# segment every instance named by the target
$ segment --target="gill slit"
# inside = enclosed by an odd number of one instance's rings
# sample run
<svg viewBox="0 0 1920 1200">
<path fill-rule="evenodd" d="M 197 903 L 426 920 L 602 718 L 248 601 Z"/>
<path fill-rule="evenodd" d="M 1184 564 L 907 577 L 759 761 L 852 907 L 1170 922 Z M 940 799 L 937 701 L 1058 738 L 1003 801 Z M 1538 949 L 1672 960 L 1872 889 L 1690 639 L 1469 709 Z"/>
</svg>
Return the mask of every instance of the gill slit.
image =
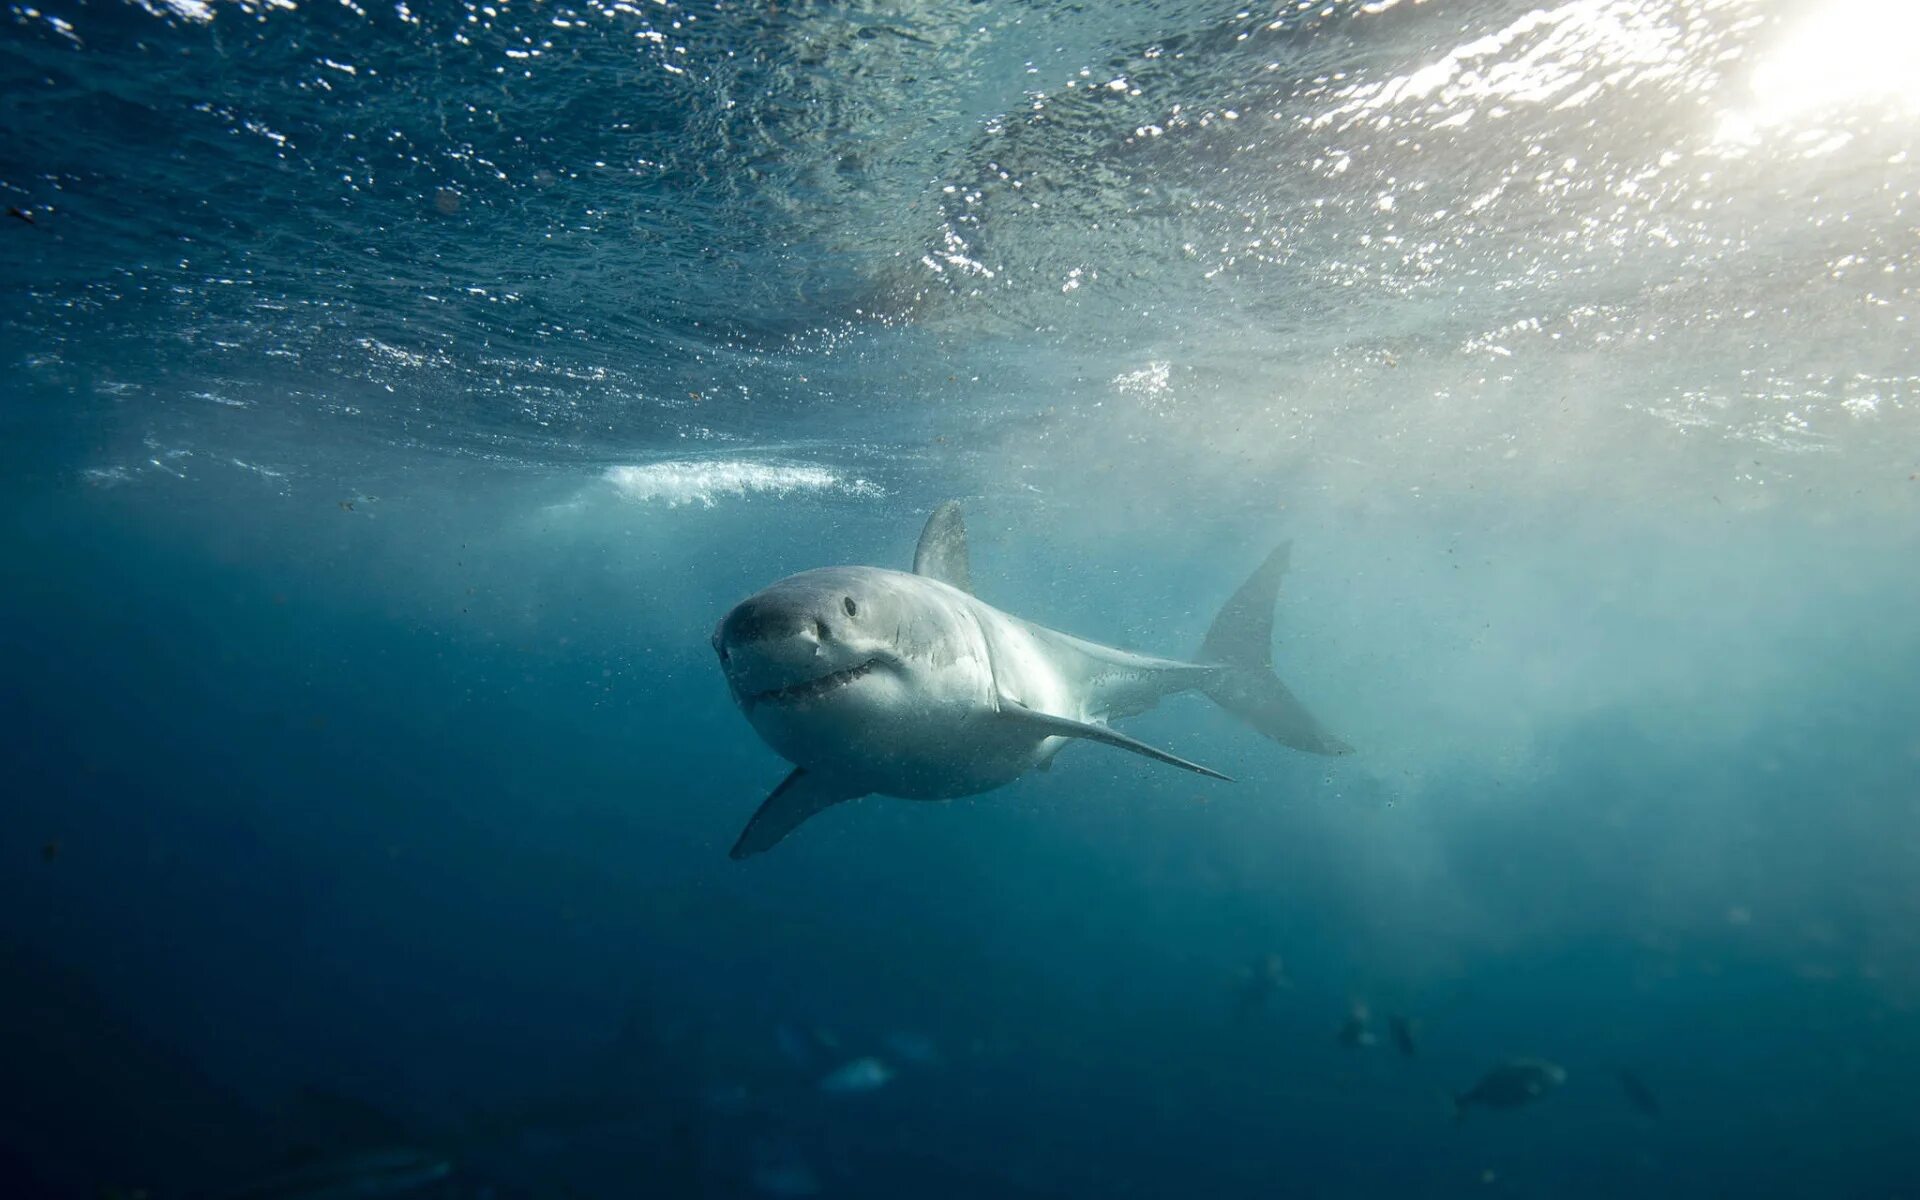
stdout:
<svg viewBox="0 0 1920 1200">
<path fill-rule="evenodd" d="M 1002 712 L 1001 703 L 1004 695 L 998 680 L 997 664 L 995 663 L 992 640 L 989 636 L 977 610 L 970 604 L 966 610 L 968 618 L 980 640 L 982 655 L 987 667 L 989 691 L 989 710 L 996 713 Z"/>
</svg>

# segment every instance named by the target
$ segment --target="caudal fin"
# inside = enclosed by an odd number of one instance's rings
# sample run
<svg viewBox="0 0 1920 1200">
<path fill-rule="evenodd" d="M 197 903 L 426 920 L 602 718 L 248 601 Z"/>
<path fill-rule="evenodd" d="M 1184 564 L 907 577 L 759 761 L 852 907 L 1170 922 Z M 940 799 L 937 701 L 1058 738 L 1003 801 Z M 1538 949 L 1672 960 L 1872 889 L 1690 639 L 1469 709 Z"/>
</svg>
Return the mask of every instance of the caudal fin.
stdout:
<svg viewBox="0 0 1920 1200">
<path fill-rule="evenodd" d="M 1324 728 L 1273 672 L 1271 654 L 1274 612 L 1281 581 L 1289 565 L 1290 543 L 1282 543 L 1234 594 L 1217 615 L 1203 643 L 1199 661 L 1222 668 L 1203 688 L 1209 697 L 1263 735 L 1290 748 L 1322 755 L 1352 754 L 1353 747 Z"/>
</svg>

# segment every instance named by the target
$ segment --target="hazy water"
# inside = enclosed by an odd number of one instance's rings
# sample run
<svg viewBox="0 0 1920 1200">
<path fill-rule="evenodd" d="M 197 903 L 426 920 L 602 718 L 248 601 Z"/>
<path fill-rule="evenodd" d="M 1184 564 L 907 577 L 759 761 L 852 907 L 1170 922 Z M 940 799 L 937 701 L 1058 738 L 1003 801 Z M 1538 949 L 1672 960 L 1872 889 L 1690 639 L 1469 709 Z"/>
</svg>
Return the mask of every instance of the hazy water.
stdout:
<svg viewBox="0 0 1920 1200">
<path fill-rule="evenodd" d="M 1920 19 L 1898 0 L 1054 4 L 409 4 L 16 3 L 0 36 L 0 238 L 1 738 L 0 1189 L 8 1196 L 219 1195 L 295 1151 L 407 1141 L 454 1159 L 442 1196 L 914 1196 L 1908 1195 L 1920 1065 L 1920 364 L 1920 95 L 1907 62 Z M 905 565 L 924 513 L 950 495 L 966 503 L 983 598 L 1076 634 L 1178 655 L 1275 540 L 1296 542 L 1279 624 L 1281 672 L 1360 753 L 1332 763 L 1279 750 L 1190 699 L 1127 726 L 1241 780 L 1221 786 L 1090 746 L 1004 791 L 944 806 L 873 800 L 823 816 L 767 857 L 733 864 L 725 849 L 784 768 L 731 708 L 706 637 L 728 606 L 781 574 L 831 561 Z M 1568 1084 L 1533 1110 L 1450 1120 L 1448 1096 L 1513 1054 L 1564 1063 Z M 822 1094 L 821 1076 L 875 1054 L 898 1076 L 871 1094 Z M 1347 1050 L 1334 1037 L 1356 998 L 1379 1019 L 1380 1045 Z M 1286 978 L 1252 1014 L 1240 998 L 1268 954 Z M 1419 1019 L 1419 1056 L 1393 1049 L 1387 1014 Z M 1621 1068 L 1658 1095 L 1657 1119 L 1628 1103 Z"/>
</svg>

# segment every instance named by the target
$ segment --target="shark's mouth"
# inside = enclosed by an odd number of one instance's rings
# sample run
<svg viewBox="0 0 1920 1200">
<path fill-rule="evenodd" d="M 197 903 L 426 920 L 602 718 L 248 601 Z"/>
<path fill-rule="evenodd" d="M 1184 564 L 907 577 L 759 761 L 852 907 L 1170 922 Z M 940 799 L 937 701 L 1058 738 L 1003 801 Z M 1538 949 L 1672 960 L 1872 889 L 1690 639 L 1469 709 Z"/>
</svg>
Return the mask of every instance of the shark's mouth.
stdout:
<svg viewBox="0 0 1920 1200">
<path fill-rule="evenodd" d="M 764 703 L 783 705 L 805 703 L 841 688 L 870 673 L 879 661 L 875 659 L 807 681 L 760 693 L 747 697 L 747 705 L 754 706 Z"/>
</svg>

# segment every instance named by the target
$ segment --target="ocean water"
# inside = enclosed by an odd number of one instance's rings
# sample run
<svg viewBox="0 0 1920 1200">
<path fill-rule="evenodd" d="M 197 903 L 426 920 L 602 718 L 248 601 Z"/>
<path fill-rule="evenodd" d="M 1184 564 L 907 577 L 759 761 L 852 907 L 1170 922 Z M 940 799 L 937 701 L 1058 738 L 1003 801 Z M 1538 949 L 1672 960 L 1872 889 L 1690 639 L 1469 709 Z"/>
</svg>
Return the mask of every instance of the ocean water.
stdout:
<svg viewBox="0 0 1920 1200">
<path fill-rule="evenodd" d="M 1900 0 L 1313 0 L 1309 3 L 665 0 L 15 0 L 0 23 L 0 749 L 0 1195 L 7 1197 L 1310 1197 L 1912 1197 L 1920 1069 L 1920 92 L 1910 65 L 1920 13 Z M 1156 654 L 1192 654 L 1216 609 L 1277 541 L 1294 542 L 1276 627 L 1279 673 L 1357 753 L 1320 759 L 1267 743 L 1199 697 L 1177 697 L 1125 729 L 1237 778 L 1223 785 L 1092 744 L 997 792 L 940 805 L 870 797 L 819 816 L 767 855 L 731 862 L 727 848 L 787 769 L 735 710 L 707 639 L 729 607 L 782 575 L 828 563 L 907 567 L 925 515 L 949 497 L 965 507 L 980 597 L 1041 624 Z M 1551 1061 L 1566 1078 L 1535 1104 L 1455 1118 L 1453 1098 L 1512 1058 Z"/>
</svg>

